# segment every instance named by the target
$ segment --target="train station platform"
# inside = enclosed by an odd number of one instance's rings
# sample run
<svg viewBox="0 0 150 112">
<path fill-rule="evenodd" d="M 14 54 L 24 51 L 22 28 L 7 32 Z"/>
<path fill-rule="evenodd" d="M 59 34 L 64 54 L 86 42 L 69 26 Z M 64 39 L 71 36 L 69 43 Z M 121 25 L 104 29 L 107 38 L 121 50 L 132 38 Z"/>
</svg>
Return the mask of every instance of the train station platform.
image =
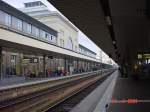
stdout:
<svg viewBox="0 0 150 112">
<path fill-rule="evenodd" d="M 138 80 L 134 80 L 134 79 L 130 77 L 128 78 L 122 78 L 118 70 L 110 76 L 99 86 L 83 100 L 76 106 L 73 108 L 71 112 L 150 112 L 150 105 L 149 107 L 150 101 L 150 96 L 149 98 L 150 91 L 149 87 L 150 83 L 150 79 L 146 78 L 142 78 Z"/>
<path fill-rule="evenodd" d="M 92 74 L 95 73 L 93 74 L 97 73 L 95 74 L 101 73 L 101 70 L 97 70 L 97 71 L 86 72 L 75 74 L 63 76 L 50 77 L 36 78 L 31 78 L 23 76 L 17 76 L 4 78 L 0 80 L 0 90 L 10 89 L 13 88 L 25 86 L 36 84 L 38 84 L 48 82 L 59 80 L 61 80 L 69 78 L 76 77 L 84 75 Z M 105 71 L 105 69 L 102 70 Z"/>
<path fill-rule="evenodd" d="M 150 94 L 150 79 L 148 78 L 140 78 L 139 80 L 135 80 L 131 78 L 124 78 L 118 77 L 114 91 L 112 98 L 112 101 L 109 107 L 108 112 L 150 112 Z"/>
<path fill-rule="evenodd" d="M 111 75 L 101 84 L 91 93 L 72 109 L 71 112 L 107 112 L 104 110 L 106 110 L 105 106 L 111 99 L 112 95 L 115 85 L 118 75 L 118 71 L 114 71 L 116 72 L 112 73 L 112 75 Z"/>
</svg>

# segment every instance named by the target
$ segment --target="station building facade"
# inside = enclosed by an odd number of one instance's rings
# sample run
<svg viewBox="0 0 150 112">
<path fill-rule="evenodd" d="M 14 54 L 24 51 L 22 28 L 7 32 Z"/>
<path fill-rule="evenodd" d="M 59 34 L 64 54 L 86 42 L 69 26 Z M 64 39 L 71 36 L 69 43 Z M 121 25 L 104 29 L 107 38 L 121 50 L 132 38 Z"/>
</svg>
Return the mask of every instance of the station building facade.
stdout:
<svg viewBox="0 0 150 112">
<path fill-rule="evenodd" d="M 44 19 L 46 23 L 45 24 L 25 14 L 11 6 L 0 0 L 0 35 L 0 65 L 1 65 L 0 69 L 1 77 L 9 76 L 14 75 L 22 75 L 35 77 L 39 77 L 55 75 L 65 75 L 94 70 L 94 69 L 98 69 L 99 65 L 99 60 L 92 57 L 86 56 L 78 52 L 79 47 L 77 37 L 77 31 L 75 27 L 67 25 L 60 25 L 59 27 L 55 27 L 59 24 L 51 25 L 54 21 L 50 22 L 48 18 Z M 58 23 L 63 24 L 62 20 L 58 17 Z M 66 38 L 63 38 L 62 33 L 63 31 L 65 36 L 66 34 Z M 72 38 L 69 40 L 70 36 Z M 69 42 L 72 41 L 72 44 Z M 63 26 L 64 28 L 60 27 Z M 62 44 L 61 42 L 62 38 Z M 64 45 L 63 43 L 64 39 Z M 66 30 L 63 29 L 68 29 Z"/>
<path fill-rule="evenodd" d="M 32 17 L 36 19 L 45 24 L 54 29 L 58 32 L 58 38 L 57 42 L 58 46 L 74 51 L 83 55 L 85 55 L 96 59 L 96 53 L 95 53 L 82 45 L 79 45 L 78 38 L 78 30 L 69 20 L 59 13 L 55 11 L 50 11 L 41 1 L 37 1 L 35 2 L 30 2 L 24 3 L 25 7 L 21 9 L 20 10 Z M 81 70 L 79 71 L 87 71 L 89 67 L 90 69 L 90 64 L 87 63 L 89 62 L 83 61 L 79 61 L 78 68 L 77 68 L 77 63 L 76 61 L 72 61 L 72 59 L 70 60 L 67 61 L 69 62 L 65 63 L 70 65 L 68 69 L 78 69 L 79 67 Z M 80 52 L 80 49 L 82 49 L 82 52 Z M 68 70 L 70 71 L 72 70 Z"/>
<path fill-rule="evenodd" d="M 87 55 L 93 58 L 97 58 L 96 57 L 97 54 L 84 46 L 80 44 L 79 45 L 79 53 L 84 54 L 82 55 Z"/>
<path fill-rule="evenodd" d="M 41 41 L 55 45 L 57 44 L 57 31 L 56 31 L 45 25 L 24 14 L 8 5 L 3 2 L 1 2 L 0 15 L 0 24 L 1 28 L 11 31 L 20 35 L 28 36 L 28 37 Z M 6 45 L 2 45 L 4 46 L 1 46 L 1 74 L 12 75 L 28 74 L 32 74 L 36 75 L 41 73 L 42 75 L 43 71 L 43 58 L 42 54 L 41 56 L 34 55 L 31 53 L 23 53 L 23 52 L 16 49 L 12 46 L 10 47 L 6 47 Z M 11 9 L 13 10 L 8 10 Z"/>
<path fill-rule="evenodd" d="M 78 37 L 78 29 L 66 18 L 62 15 L 56 11 L 50 11 L 41 1 L 37 1 L 35 2 L 30 2 L 24 3 L 25 7 L 20 9 L 22 11 L 32 17 L 43 23 L 48 26 L 54 29 L 58 32 L 57 45 L 64 48 L 77 52 L 78 52 L 79 48 Z"/>
</svg>

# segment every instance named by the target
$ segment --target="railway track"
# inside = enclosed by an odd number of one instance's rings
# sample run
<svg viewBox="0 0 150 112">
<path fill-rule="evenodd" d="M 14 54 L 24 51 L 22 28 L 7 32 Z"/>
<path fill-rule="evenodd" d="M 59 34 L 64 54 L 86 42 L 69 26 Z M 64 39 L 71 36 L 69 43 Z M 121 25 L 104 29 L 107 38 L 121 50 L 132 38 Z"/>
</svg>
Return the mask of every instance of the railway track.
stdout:
<svg viewBox="0 0 150 112">
<path fill-rule="evenodd" d="M 94 82 L 86 87 L 81 89 L 82 90 L 80 90 L 69 96 L 65 99 L 64 99 L 61 101 L 60 101 L 56 104 L 51 107 L 50 107 L 46 110 L 43 111 L 46 112 L 70 112 L 72 109 L 74 107 L 87 96 L 97 87 L 108 77 L 103 77 L 103 78 L 98 80 L 95 82 Z"/>
<path fill-rule="evenodd" d="M 13 104 L 21 102 L 28 99 L 33 98 L 37 96 L 42 95 L 46 92 L 49 92 L 54 90 L 60 86 L 62 84 L 67 83 L 65 84 L 69 83 L 74 80 L 79 80 L 81 78 L 88 77 L 88 73 L 86 76 L 72 77 L 66 79 L 53 81 L 49 82 L 49 86 L 50 85 L 48 89 L 46 89 L 39 91 L 27 94 L 24 95 L 16 98 L 17 97 L 9 99 L 2 101 L 0 101 L 0 108 L 10 106 L 8 105 L 13 105 Z M 33 87 L 32 87 L 33 89 L 35 88 Z M 22 91 L 24 91 L 23 88 Z M 41 84 L 43 84 L 42 82 Z M 38 83 L 37 85 L 39 85 Z M 33 86 L 35 86 L 34 84 Z"/>
<path fill-rule="evenodd" d="M 80 79 L 65 83 L 65 84 L 55 86 L 51 88 L 41 92 L 37 93 L 35 93 L 21 97 L 17 98 L 13 100 L 10 100 L 3 102 L 0 103 L 0 112 L 29 112 L 46 111 L 51 109 L 48 107 L 55 107 L 53 106 L 59 103 L 57 102 L 63 101 L 67 96 L 71 96 L 84 88 L 88 87 L 90 85 L 94 82 L 102 78 L 101 77 L 100 75 L 90 75 L 92 76 L 85 77 Z"/>
<path fill-rule="evenodd" d="M 0 112 L 24 112 L 35 111 L 39 110 L 44 107 L 48 105 L 48 104 L 52 104 L 51 105 L 55 102 L 64 97 L 66 96 L 61 93 L 68 93 L 66 92 L 70 87 L 71 89 L 74 85 L 74 89 L 76 84 L 77 85 L 81 83 L 81 82 L 85 82 L 84 83 L 88 81 L 88 79 L 94 79 L 98 77 L 97 75 L 91 75 L 91 76 L 83 78 L 81 78 L 81 79 L 66 83 L 62 85 L 56 86 L 54 87 L 39 93 L 30 94 L 29 96 L 20 97 L 13 100 L 10 100 L 3 102 L 0 103 Z M 37 108 L 38 106 L 38 110 Z M 77 86 L 76 87 L 77 89 Z"/>
</svg>

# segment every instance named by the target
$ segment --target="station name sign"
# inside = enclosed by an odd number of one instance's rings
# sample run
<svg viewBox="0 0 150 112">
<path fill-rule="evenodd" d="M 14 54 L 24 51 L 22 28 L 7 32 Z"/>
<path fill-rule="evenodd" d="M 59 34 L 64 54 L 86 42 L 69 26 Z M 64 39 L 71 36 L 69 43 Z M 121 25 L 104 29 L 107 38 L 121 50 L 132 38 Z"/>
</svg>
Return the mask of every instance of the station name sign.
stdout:
<svg viewBox="0 0 150 112">
<path fill-rule="evenodd" d="M 38 58 L 33 57 L 31 58 L 24 58 L 23 61 L 24 64 L 31 63 L 38 63 L 39 62 Z"/>
<path fill-rule="evenodd" d="M 137 58 L 138 56 L 138 59 L 150 59 L 150 53 L 142 53 L 144 54 L 140 53 L 142 54 L 138 54 Z"/>
</svg>

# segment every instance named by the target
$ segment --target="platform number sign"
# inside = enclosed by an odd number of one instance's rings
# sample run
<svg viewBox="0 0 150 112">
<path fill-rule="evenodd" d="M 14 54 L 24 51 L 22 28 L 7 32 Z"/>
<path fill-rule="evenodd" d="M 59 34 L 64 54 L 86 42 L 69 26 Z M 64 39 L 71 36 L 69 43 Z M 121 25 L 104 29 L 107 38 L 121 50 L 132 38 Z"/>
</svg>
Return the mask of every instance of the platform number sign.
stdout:
<svg viewBox="0 0 150 112">
<path fill-rule="evenodd" d="M 38 58 L 30 58 L 30 63 L 38 63 Z"/>
</svg>

